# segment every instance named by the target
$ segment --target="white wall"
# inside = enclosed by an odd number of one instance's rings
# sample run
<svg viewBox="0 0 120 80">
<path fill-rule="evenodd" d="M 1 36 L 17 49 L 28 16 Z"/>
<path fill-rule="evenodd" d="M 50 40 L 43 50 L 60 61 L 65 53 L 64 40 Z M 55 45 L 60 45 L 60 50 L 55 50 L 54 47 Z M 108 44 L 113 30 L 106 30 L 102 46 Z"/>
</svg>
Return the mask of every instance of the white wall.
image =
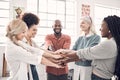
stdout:
<svg viewBox="0 0 120 80">
<path fill-rule="evenodd" d="M 94 5 L 97 4 L 104 5 L 105 6 L 109 6 L 115 8 L 120 8 L 120 0 L 76 0 L 77 2 L 77 28 L 76 26 L 77 36 L 79 36 L 80 32 L 80 27 L 79 29 L 80 24 L 81 10 L 81 4 L 87 4 L 91 6 L 90 8 L 91 10 L 90 11 L 90 15 L 92 18 L 93 20 L 94 18 Z M 93 21 L 94 23 L 94 20 Z"/>
<path fill-rule="evenodd" d="M 99 4 L 113 7 L 117 7 L 120 8 L 120 7 L 119 3 L 120 5 L 120 0 L 76 0 L 77 2 L 77 23 L 76 30 L 78 37 L 79 35 L 79 27 L 80 23 L 81 9 L 81 4 L 87 4 L 91 5 L 91 14 L 89 14 L 93 17 L 94 17 L 94 13 L 93 15 L 94 11 L 94 4 Z M 26 10 L 27 4 L 27 0 L 11 0 L 10 4 L 11 2 L 10 7 L 10 19 L 14 18 L 13 17 L 13 13 L 14 9 L 13 11 L 13 6 L 24 7 Z M 5 47 L 4 46 L 0 46 L 0 76 L 2 76 L 2 68 L 3 60 L 2 62 L 3 58 L 3 54 L 5 51 Z"/>
<path fill-rule="evenodd" d="M 93 17 L 94 10 L 93 12 L 94 8 L 94 0 L 76 0 L 77 2 L 77 26 L 76 30 L 77 32 L 77 36 L 81 35 L 80 34 L 80 22 L 81 12 L 82 4 L 85 4 L 90 5 L 90 15 L 93 19 L 94 15 Z"/>
<path fill-rule="evenodd" d="M 13 19 L 13 15 L 14 11 L 13 7 L 15 6 L 18 7 L 24 7 L 25 10 L 27 5 L 27 0 L 10 0 L 10 19 Z M 0 46 L 0 78 L 2 76 L 2 72 L 3 64 L 3 54 L 5 51 L 5 45 L 1 45 L 3 46 Z"/>
<path fill-rule="evenodd" d="M 27 0 L 10 0 L 10 19 L 13 19 L 13 15 L 15 14 L 15 10 L 14 7 L 21 7 L 25 9 L 22 11 L 26 10 L 27 6 Z"/>
<path fill-rule="evenodd" d="M 94 0 L 96 4 L 100 4 L 108 6 L 120 8 L 120 0 Z"/>
</svg>

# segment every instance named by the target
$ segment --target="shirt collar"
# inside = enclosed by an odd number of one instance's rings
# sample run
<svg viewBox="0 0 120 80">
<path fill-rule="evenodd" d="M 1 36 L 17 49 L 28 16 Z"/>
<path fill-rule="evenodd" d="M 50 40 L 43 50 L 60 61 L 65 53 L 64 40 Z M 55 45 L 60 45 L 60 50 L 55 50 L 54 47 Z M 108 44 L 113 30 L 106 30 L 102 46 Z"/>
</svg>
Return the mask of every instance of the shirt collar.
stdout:
<svg viewBox="0 0 120 80">
<path fill-rule="evenodd" d="M 82 36 L 89 37 L 93 35 L 95 34 L 91 32 L 88 33 L 90 34 L 85 35 L 84 31 L 82 34 Z"/>
<path fill-rule="evenodd" d="M 22 41 L 26 43 L 27 43 L 27 39 L 24 37 Z"/>
<path fill-rule="evenodd" d="M 57 37 L 53 34 L 52 33 L 52 37 L 56 39 L 57 39 L 59 38 L 55 38 Z M 59 39 L 64 38 L 64 36 L 61 32 L 61 37 Z"/>
</svg>

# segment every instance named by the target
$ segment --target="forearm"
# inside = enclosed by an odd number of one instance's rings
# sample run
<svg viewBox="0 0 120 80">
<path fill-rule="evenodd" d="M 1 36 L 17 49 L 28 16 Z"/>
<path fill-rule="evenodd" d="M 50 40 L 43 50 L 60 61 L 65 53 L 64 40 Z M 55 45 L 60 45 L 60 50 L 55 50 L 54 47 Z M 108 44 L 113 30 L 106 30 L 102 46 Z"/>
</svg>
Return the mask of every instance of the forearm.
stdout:
<svg viewBox="0 0 120 80">
<path fill-rule="evenodd" d="M 65 63 L 76 61 L 79 61 L 80 60 L 78 56 L 76 55 L 76 51 L 70 51 L 70 52 L 65 54 L 61 54 L 62 57 L 63 55 L 64 59 L 62 59 L 62 62 Z"/>
<path fill-rule="evenodd" d="M 60 54 L 64 57 L 67 57 L 71 59 L 77 59 L 78 58 L 79 59 L 77 55 L 76 56 L 77 51 L 69 50 L 65 50 L 67 51 L 64 51 Z"/>
<path fill-rule="evenodd" d="M 65 53 L 66 57 L 68 57 L 68 61 L 67 59 L 68 62 L 76 61 L 80 60 L 78 56 L 77 57 L 76 52 L 71 53 L 66 54 Z"/>
<path fill-rule="evenodd" d="M 81 60 L 77 58 L 71 58 L 73 59 L 68 59 L 64 62 L 67 63 L 77 61 Z"/>
<path fill-rule="evenodd" d="M 42 56 L 41 64 L 43 64 L 47 66 L 56 67 L 56 68 L 60 68 L 63 67 L 59 65 L 54 63 L 47 59 L 43 57 Z"/>
<path fill-rule="evenodd" d="M 53 52 L 51 51 L 46 50 L 46 52 L 45 50 L 43 56 L 47 58 L 53 58 Z"/>
</svg>

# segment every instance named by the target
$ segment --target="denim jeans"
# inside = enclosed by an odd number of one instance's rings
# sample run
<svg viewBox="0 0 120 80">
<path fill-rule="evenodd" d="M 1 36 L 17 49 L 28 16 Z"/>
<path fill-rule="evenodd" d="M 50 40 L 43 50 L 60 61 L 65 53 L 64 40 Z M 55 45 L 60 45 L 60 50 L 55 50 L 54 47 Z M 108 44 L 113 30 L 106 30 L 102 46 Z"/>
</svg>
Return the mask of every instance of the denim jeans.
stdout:
<svg viewBox="0 0 120 80">
<path fill-rule="evenodd" d="M 39 80 L 38 74 L 36 68 L 36 66 L 35 65 L 31 65 L 30 63 L 30 66 L 32 74 L 33 80 Z"/>
<path fill-rule="evenodd" d="M 112 79 L 107 79 L 101 78 L 99 77 L 94 74 L 93 73 L 91 77 L 92 79 L 93 80 L 110 80 Z"/>
<path fill-rule="evenodd" d="M 67 77 L 69 75 L 65 74 L 59 75 L 55 75 L 50 73 L 47 73 L 47 80 L 68 80 Z"/>
</svg>

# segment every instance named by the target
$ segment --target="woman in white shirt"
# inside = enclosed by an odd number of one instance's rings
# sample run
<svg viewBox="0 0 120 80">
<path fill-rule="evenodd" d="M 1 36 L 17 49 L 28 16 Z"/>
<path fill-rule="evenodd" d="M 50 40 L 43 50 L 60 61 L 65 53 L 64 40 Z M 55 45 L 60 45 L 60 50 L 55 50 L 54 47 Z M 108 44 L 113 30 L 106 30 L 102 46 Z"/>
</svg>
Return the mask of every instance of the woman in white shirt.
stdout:
<svg viewBox="0 0 120 80">
<path fill-rule="evenodd" d="M 66 54 L 63 56 L 70 58 L 66 61 L 63 62 L 75 61 L 76 59 L 80 59 L 85 60 L 85 59 L 89 60 L 93 60 L 92 65 L 93 67 L 92 74 L 93 72 L 92 76 L 92 80 L 111 80 L 111 78 L 113 75 L 117 75 L 119 79 L 117 80 L 120 80 L 120 17 L 113 15 L 115 16 L 109 16 L 104 18 L 103 23 L 102 21 L 101 29 L 100 29 L 102 37 L 105 38 L 103 37 L 107 38 L 107 40 L 102 42 L 99 44 L 93 47 L 84 49 L 79 49 L 78 51 L 68 50 L 60 50 L 56 52 L 58 53 L 60 52 Z M 115 78 L 114 80 L 116 80 Z"/>
<path fill-rule="evenodd" d="M 10 76 L 9 80 L 28 80 L 28 72 L 30 75 L 29 69 L 27 68 L 29 68 L 28 64 L 35 64 L 33 65 L 43 64 L 48 66 L 52 66 L 58 68 L 62 68 L 61 66 L 52 62 L 48 60 L 44 57 L 41 56 L 44 56 L 51 57 L 55 59 L 58 59 L 62 57 L 58 55 L 55 55 L 44 53 L 40 50 L 36 48 L 28 46 L 28 45 L 21 41 L 24 37 L 25 33 L 27 29 L 27 25 L 21 20 L 14 20 L 8 25 L 7 30 L 7 32 L 6 37 L 7 35 L 8 39 L 6 50 L 5 56 L 10 70 Z M 41 53 L 40 55 L 32 54 L 33 53 Z M 29 80 L 33 80 L 31 78 L 31 76 Z"/>
<path fill-rule="evenodd" d="M 22 41 L 31 46 L 36 48 L 40 48 L 39 47 L 35 42 L 33 39 L 36 35 L 37 33 L 37 28 L 40 21 L 39 17 L 36 15 L 32 13 L 24 13 L 23 17 L 22 15 L 22 20 L 27 24 L 28 30 L 27 29 L 25 37 Z M 40 80 L 38 79 L 42 80 L 46 80 L 47 76 L 46 78 L 46 72 L 45 69 L 46 71 L 45 67 L 47 67 L 41 64 L 37 65 L 38 66 L 30 64 L 30 70 L 32 74 L 33 80 Z"/>
</svg>

